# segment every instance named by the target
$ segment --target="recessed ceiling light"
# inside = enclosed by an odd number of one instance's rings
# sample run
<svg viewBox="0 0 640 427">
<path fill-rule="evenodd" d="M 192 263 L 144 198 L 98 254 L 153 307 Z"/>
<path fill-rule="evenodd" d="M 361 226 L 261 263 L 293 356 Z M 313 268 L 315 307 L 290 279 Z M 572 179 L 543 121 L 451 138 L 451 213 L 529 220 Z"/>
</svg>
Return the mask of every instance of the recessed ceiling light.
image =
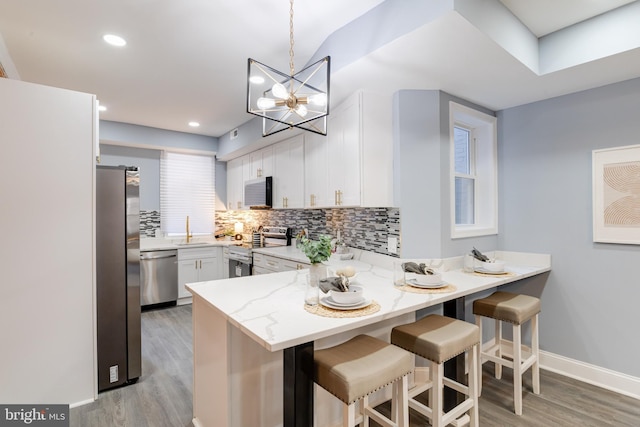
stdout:
<svg viewBox="0 0 640 427">
<path fill-rule="evenodd" d="M 195 127 L 199 127 L 200 125 L 200 123 L 193 121 L 192 121 L 188 123 L 190 125 L 188 126 Z"/>
<path fill-rule="evenodd" d="M 126 40 L 123 38 L 119 36 L 111 34 L 107 34 L 103 36 L 103 40 L 111 45 L 121 47 L 126 45 Z"/>
<path fill-rule="evenodd" d="M 103 105 L 99 105 L 98 108 L 99 111 L 103 112 L 107 110 L 107 107 Z"/>
</svg>

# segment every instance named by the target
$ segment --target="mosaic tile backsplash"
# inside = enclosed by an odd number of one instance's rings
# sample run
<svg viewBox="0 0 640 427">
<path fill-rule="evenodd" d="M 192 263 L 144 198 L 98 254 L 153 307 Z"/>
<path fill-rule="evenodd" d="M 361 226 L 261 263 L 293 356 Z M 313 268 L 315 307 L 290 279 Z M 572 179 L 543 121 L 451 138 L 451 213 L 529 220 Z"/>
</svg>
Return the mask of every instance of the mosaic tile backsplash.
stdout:
<svg viewBox="0 0 640 427">
<path fill-rule="evenodd" d="M 244 223 L 245 240 L 250 240 L 252 229 L 257 229 L 260 225 L 281 226 L 292 227 L 294 235 L 304 229 L 308 231 L 311 239 L 317 239 L 319 235 L 326 234 L 334 236 L 340 231 L 341 238 L 347 246 L 392 256 L 387 250 L 388 238 L 395 237 L 400 241 L 400 213 L 398 208 L 383 208 L 300 209 L 266 210 L 239 210 L 217 211 L 215 215 L 215 230 L 221 230 L 233 229 L 235 223 L 240 222 Z M 140 211 L 140 229 L 141 237 L 155 237 L 157 231 L 160 227 L 160 211 Z M 401 252 L 398 243 L 397 253 Z"/>
<path fill-rule="evenodd" d="M 156 233 L 156 230 L 160 228 L 160 211 L 150 211 L 140 210 L 140 234 L 141 238 L 148 237 L 155 237 Z"/>
<path fill-rule="evenodd" d="M 315 239 L 322 234 L 328 234 L 335 237 L 340 230 L 341 238 L 347 246 L 388 255 L 394 255 L 387 251 L 388 237 L 395 237 L 400 241 L 400 215 L 399 208 L 347 208 L 325 209 L 243 210 L 217 211 L 215 219 L 216 223 L 216 229 L 227 229 L 232 228 L 236 222 L 242 222 L 244 226 L 244 232 L 248 234 L 261 225 L 286 226 L 293 228 L 294 235 L 303 229 L 307 229 L 311 239 Z M 401 252 L 398 246 L 397 253 Z M 249 235 L 244 238 L 249 239 Z"/>
</svg>

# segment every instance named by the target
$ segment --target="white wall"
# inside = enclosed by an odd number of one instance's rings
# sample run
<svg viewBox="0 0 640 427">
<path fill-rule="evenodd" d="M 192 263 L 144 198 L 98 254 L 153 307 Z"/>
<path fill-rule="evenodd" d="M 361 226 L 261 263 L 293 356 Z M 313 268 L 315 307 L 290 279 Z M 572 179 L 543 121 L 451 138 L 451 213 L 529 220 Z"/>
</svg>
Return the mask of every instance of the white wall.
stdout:
<svg viewBox="0 0 640 427">
<path fill-rule="evenodd" d="M 0 79 L 0 137 L 2 152 L 0 159 L 0 235 L 4 238 L 0 258 L 2 263 L 0 289 L 0 402 L 27 404 L 33 403 L 72 404 L 93 399 L 97 390 L 94 371 L 95 349 L 94 299 L 95 279 L 93 271 L 94 255 L 94 96 L 7 79 Z"/>
</svg>

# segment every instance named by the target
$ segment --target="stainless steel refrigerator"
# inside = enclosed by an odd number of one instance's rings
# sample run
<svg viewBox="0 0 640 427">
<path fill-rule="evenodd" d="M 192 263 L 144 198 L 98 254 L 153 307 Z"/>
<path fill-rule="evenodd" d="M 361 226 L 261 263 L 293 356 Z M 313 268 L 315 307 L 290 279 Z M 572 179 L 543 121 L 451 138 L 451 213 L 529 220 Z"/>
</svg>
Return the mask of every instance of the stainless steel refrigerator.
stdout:
<svg viewBox="0 0 640 427">
<path fill-rule="evenodd" d="M 141 376 L 141 346 L 139 232 L 139 175 L 137 167 L 126 167 L 96 166 L 96 232 L 97 340 L 98 392 L 135 381 Z"/>
</svg>

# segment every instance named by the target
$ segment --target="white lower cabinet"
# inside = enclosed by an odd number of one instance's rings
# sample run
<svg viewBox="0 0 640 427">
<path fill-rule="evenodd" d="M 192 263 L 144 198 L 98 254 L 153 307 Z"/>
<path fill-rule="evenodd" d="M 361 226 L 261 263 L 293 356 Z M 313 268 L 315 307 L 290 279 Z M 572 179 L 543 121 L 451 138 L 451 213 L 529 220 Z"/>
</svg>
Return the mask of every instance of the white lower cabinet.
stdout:
<svg viewBox="0 0 640 427">
<path fill-rule="evenodd" d="M 222 277 L 226 279 L 229 278 L 229 249 L 226 245 L 222 250 L 223 255 L 223 259 L 222 266 L 223 270 L 222 273 Z"/>
<path fill-rule="evenodd" d="M 285 271 L 304 269 L 310 267 L 310 264 L 295 261 L 270 255 L 267 255 L 259 253 L 253 253 L 253 275 L 271 273 Z"/>
<path fill-rule="evenodd" d="M 191 293 L 186 290 L 185 284 L 220 279 L 224 277 L 223 266 L 222 248 L 218 247 L 208 247 L 204 248 L 200 248 L 178 249 L 178 299 L 191 297 Z"/>
</svg>

